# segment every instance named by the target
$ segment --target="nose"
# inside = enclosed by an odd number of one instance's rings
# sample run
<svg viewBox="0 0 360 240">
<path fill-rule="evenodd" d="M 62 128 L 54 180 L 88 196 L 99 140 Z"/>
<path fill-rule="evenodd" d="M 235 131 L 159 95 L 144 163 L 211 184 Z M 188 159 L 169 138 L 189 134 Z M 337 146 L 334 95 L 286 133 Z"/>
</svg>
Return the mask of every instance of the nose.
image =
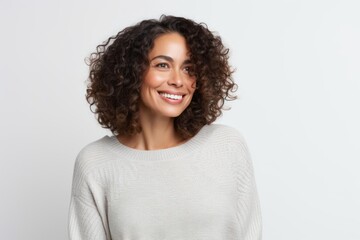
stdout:
<svg viewBox="0 0 360 240">
<path fill-rule="evenodd" d="M 173 86 L 179 88 L 177 87 L 182 87 L 183 85 L 183 79 L 180 71 L 178 70 L 174 70 L 171 75 L 168 80 L 168 85 Z"/>
</svg>

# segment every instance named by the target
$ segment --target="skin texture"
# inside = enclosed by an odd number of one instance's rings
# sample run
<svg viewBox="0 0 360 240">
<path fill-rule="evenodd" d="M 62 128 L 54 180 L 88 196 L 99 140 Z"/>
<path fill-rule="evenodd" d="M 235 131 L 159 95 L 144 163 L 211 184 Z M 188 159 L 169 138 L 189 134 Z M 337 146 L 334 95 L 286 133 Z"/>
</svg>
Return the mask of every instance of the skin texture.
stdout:
<svg viewBox="0 0 360 240">
<path fill-rule="evenodd" d="M 143 131 L 133 136 L 118 136 L 119 141 L 128 146 L 136 149 L 149 150 L 161 149 L 175 146 L 186 141 L 175 131 L 174 122 L 174 118 L 180 115 L 189 105 L 195 91 L 196 85 L 196 80 L 192 73 L 192 66 L 189 56 L 189 50 L 186 44 L 184 37 L 177 33 L 168 33 L 162 35 L 155 39 L 153 49 L 148 53 L 149 62 L 149 66 L 144 76 L 140 90 L 140 105 L 139 107 L 140 121 Z M 159 93 L 164 93 L 182 95 L 182 99 L 169 99 Z"/>
<path fill-rule="evenodd" d="M 154 47 L 149 54 L 150 65 L 145 74 L 141 88 L 140 114 L 143 118 L 145 113 L 152 115 L 152 117 L 170 117 L 170 118 L 179 116 L 186 108 L 190 104 L 195 88 L 196 81 L 194 76 L 191 76 L 189 70 L 191 70 L 192 66 L 190 62 L 188 51 L 185 40 L 182 36 L 177 33 L 169 33 L 158 37 L 155 41 Z M 168 101 L 161 96 L 159 92 L 173 93 L 171 94 L 179 93 L 183 96 L 181 100 L 170 100 Z"/>
</svg>

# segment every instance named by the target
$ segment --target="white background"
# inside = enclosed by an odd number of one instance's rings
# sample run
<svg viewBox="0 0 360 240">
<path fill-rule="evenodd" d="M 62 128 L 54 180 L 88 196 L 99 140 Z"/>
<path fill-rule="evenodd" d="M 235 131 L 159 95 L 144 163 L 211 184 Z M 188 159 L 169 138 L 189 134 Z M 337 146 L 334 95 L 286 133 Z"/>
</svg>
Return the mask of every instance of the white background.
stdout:
<svg viewBox="0 0 360 240">
<path fill-rule="evenodd" d="M 231 63 L 237 70 L 234 77 L 239 85 L 239 100 L 228 104 L 233 110 L 225 112 L 219 122 L 233 126 L 240 130 L 246 138 L 252 155 L 263 214 L 263 239 L 276 240 L 360 240 L 360 210 L 360 139 L 360 1 L 307 0 L 207 1 L 184 0 L 175 2 L 158 0 L 146 1 L 98 1 L 90 0 L 72 1 L 68 0 L 58 1 L 33 0 L 9 1 L 1 0 L 0 7 L 0 115 L 1 153 L 0 172 L 0 239 L 9 240 L 67 239 L 67 218 L 74 160 L 77 154 L 84 145 L 110 133 L 99 126 L 89 109 L 84 97 L 88 67 L 83 60 L 103 41 L 123 28 L 146 18 L 158 18 L 162 13 L 184 16 L 207 24 L 211 30 L 216 31 L 231 50 Z"/>
</svg>

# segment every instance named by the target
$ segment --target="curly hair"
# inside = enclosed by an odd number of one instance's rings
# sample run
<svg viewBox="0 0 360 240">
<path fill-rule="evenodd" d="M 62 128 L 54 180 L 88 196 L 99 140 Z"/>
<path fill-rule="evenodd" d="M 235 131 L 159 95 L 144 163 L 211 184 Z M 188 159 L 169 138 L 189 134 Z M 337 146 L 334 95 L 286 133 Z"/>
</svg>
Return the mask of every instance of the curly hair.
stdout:
<svg viewBox="0 0 360 240">
<path fill-rule="evenodd" d="M 220 37 L 212 33 L 204 23 L 197 23 L 192 20 L 179 17 L 162 15 L 159 20 L 152 19 L 142 21 L 136 25 L 125 28 L 116 35 L 109 38 L 104 43 L 97 46 L 96 52 L 92 53 L 88 59 L 90 70 L 86 95 L 86 99 L 90 106 L 91 111 L 96 114 L 98 121 L 102 127 L 110 129 L 113 134 L 133 135 L 142 131 L 139 119 L 139 108 L 140 90 L 143 75 L 149 66 L 148 54 L 154 45 L 154 40 L 162 34 L 176 32 L 184 37 L 190 53 L 190 60 L 194 66 L 193 73 L 196 79 L 196 89 L 190 104 L 174 121 L 176 131 L 185 139 L 192 137 L 205 125 L 214 122 L 221 114 L 225 100 L 233 100 L 238 98 L 231 93 L 236 91 L 237 85 L 232 78 L 233 71 L 229 65 L 229 49 L 224 46 Z M 93 112 L 92 108 L 93 104 L 96 108 Z"/>
</svg>

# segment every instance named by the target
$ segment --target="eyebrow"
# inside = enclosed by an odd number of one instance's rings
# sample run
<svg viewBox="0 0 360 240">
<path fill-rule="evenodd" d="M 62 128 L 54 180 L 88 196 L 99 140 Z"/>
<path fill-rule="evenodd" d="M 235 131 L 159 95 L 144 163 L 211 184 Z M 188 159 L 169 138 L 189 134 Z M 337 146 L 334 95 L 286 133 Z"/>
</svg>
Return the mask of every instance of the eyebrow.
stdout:
<svg viewBox="0 0 360 240">
<path fill-rule="evenodd" d="M 167 61 L 172 62 L 174 62 L 174 59 L 168 56 L 164 55 L 160 55 L 156 56 L 149 61 L 152 61 L 159 58 L 164 59 Z M 188 60 L 185 60 L 183 64 L 187 64 L 191 63 L 190 59 L 186 59 Z"/>
</svg>

